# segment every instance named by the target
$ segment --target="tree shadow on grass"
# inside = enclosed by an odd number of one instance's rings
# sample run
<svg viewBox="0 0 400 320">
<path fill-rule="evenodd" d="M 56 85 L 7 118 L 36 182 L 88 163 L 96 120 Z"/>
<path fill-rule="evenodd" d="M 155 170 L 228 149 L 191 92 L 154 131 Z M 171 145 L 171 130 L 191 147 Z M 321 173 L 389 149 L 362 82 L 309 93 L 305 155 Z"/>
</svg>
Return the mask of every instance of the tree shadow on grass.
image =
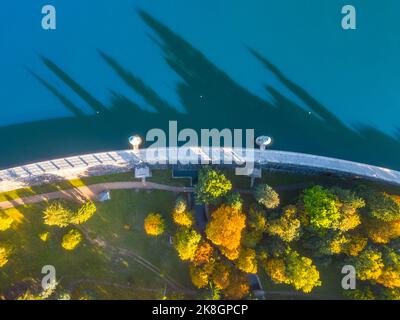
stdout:
<svg viewBox="0 0 400 320">
<path fill-rule="evenodd" d="M 29 162 L 58 156 L 123 148 L 127 148 L 127 137 L 133 133 L 145 134 L 151 128 L 168 129 L 168 120 L 177 120 L 181 129 L 187 127 L 198 130 L 202 128 L 255 128 L 256 135 L 265 134 L 271 135 L 275 142 L 273 147 L 277 149 L 310 153 L 335 157 L 378 165 L 400 170 L 400 132 L 395 138 L 372 127 L 359 125 L 355 129 L 346 125 L 304 89 L 289 79 L 273 64 L 260 54 L 249 48 L 250 53 L 290 91 L 312 110 L 311 114 L 295 102 L 273 87 L 266 85 L 266 90 L 272 98 L 272 103 L 253 94 L 237 83 L 210 61 L 198 50 L 166 26 L 142 10 L 137 12 L 154 33 L 151 38 L 159 47 L 167 64 L 181 79 L 175 89 L 186 112 L 179 112 L 141 79 L 125 68 L 114 58 L 99 50 L 100 55 L 108 66 L 112 68 L 123 82 L 143 98 L 156 112 L 151 112 L 141 108 L 140 104 L 117 92 L 110 90 L 110 101 L 106 106 L 93 96 L 56 63 L 45 57 L 40 57 L 46 67 L 93 111 L 93 115 L 85 115 L 81 108 L 49 82 L 30 70 L 32 75 L 39 81 L 73 113 L 75 117 L 34 122 L 0 128 L 0 145 L 4 156 L 0 158 L 0 166 L 23 163 L 23 153 L 29 154 Z"/>
</svg>

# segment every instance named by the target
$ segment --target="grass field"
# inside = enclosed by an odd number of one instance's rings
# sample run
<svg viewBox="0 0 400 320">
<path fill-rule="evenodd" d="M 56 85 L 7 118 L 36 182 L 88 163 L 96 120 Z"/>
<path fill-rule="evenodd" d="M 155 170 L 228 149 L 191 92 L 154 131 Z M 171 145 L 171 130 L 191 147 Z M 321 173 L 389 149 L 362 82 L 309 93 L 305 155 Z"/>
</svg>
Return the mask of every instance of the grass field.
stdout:
<svg viewBox="0 0 400 320">
<path fill-rule="evenodd" d="M 162 277 L 170 276 L 184 288 L 192 289 L 188 275 L 187 267 L 179 261 L 174 249 L 169 244 L 167 235 L 156 239 L 147 237 L 143 229 L 143 218 L 150 212 L 159 212 L 168 217 L 175 198 L 173 193 L 161 191 L 144 191 L 123 190 L 112 192 L 112 201 L 97 204 L 98 211 L 83 227 L 97 238 L 102 239 L 109 247 L 103 248 L 85 240 L 74 251 L 66 251 L 60 246 L 62 237 L 69 229 L 48 227 L 43 224 L 42 213 L 45 203 L 11 209 L 7 213 L 19 217 L 19 222 L 14 225 L 13 229 L 0 233 L 0 241 L 12 244 L 14 249 L 9 263 L 0 271 L 0 294 L 12 299 L 21 294 L 28 285 L 40 283 L 42 266 L 53 265 L 57 271 L 57 277 L 60 281 L 60 287 L 72 293 L 72 298 L 77 299 L 84 297 L 107 299 L 117 298 L 130 299 L 160 298 L 167 283 Z M 161 275 L 150 271 L 131 256 L 119 254 L 111 249 L 119 247 L 142 257 L 160 269 Z M 49 232 L 49 239 L 44 243 L 38 236 L 44 232 Z"/>
</svg>

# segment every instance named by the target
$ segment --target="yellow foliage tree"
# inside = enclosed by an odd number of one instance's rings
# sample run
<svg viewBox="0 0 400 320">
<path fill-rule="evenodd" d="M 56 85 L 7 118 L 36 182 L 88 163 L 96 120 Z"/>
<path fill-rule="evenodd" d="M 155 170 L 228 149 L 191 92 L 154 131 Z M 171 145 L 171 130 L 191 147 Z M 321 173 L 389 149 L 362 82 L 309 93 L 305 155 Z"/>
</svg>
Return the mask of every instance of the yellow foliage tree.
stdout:
<svg viewBox="0 0 400 320">
<path fill-rule="evenodd" d="M 219 261 L 215 265 L 213 269 L 212 274 L 211 276 L 214 284 L 217 289 L 222 290 L 226 288 L 229 284 L 230 278 L 231 268 L 223 262 Z"/>
<path fill-rule="evenodd" d="M 241 241 L 242 231 L 245 227 L 246 216 L 242 213 L 228 206 L 223 205 L 211 214 L 211 220 L 208 224 L 206 230 L 206 235 L 209 240 L 221 248 L 221 252 L 226 255 L 230 259 L 236 259 L 240 250 L 238 250 Z"/>
<path fill-rule="evenodd" d="M 0 231 L 5 231 L 9 229 L 10 228 L 14 221 L 14 219 L 6 214 L 0 211 Z"/>
<path fill-rule="evenodd" d="M 198 289 L 205 287 L 209 282 L 209 275 L 206 271 L 199 267 L 193 266 L 195 265 L 190 265 L 189 270 L 190 268 L 190 274 L 192 282 Z"/>
<path fill-rule="evenodd" d="M 193 225 L 194 219 L 192 212 L 186 211 L 175 210 L 172 215 L 173 219 L 173 220 L 177 225 L 185 227 L 190 227 Z"/>
<path fill-rule="evenodd" d="M 95 204 L 90 201 L 88 201 L 84 203 L 72 217 L 70 222 L 73 224 L 82 224 L 86 222 L 93 216 L 97 209 Z"/>
<path fill-rule="evenodd" d="M 202 238 L 200 234 L 193 229 L 183 228 L 176 233 L 174 243 L 175 248 L 177 251 L 179 256 L 183 261 L 188 260 L 192 261 L 194 258 L 198 247 Z"/>
<path fill-rule="evenodd" d="M 257 264 L 256 253 L 254 249 L 246 248 L 242 248 L 240 251 L 239 256 L 236 262 L 237 267 L 242 271 L 246 273 L 256 274 L 257 272 Z"/>
<path fill-rule="evenodd" d="M 158 236 L 162 234 L 165 230 L 165 223 L 164 219 L 161 214 L 157 213 L 151 213 L 145 218 L 144 223 L 145 233 L 151 236 Z"/>
<path fill-rule="evenodd" d="M 367 246 L 368 239 L 358 234 L 339 234 L 330 242 L 329 246 L 329 252 L 335 254 L 339 254 L 343 253 L 349 256 L 358 256 L 361 251 Z"/>
<path fill-rule="evenodd" d="M 82 236 L 78 230 L 72 229 L 67 233 L 63 237 L 61 246 L 66 250 L 70 251 L 75 249 L 79 244 L 82 240 Z"/>
<path fill-rule="evenodd" d="M 10 254 L 11 254 L 11 249 L 6 246 L 0 246 L 0 268 L 4 266 L 8 263 Z"/>
<path fill-rule="evenodd" d="M 267 228 L 268 233 L 272 235 L 276 235 L 284 241 L 286 242 L 290 242 L 297 239 L 299 237 L 301 224 L 300 219 L 297 218 L 297 207 L 291 205 L 284 208 L 283 213 L 279 219 L 271 220 Z"/>
<path fill-rule="evenodd" d="M 400 271 L 391 267 L 384 269 L 379 277 L 377 278 L 376 282 L 386 287 L 391 289 L 396 288 L 400 288 Z"/>
<path fill-rule="evenodd" d="M 363 280 L 377 280 L 381 276 L 384 265 L 382 257 L 382 253 L 376 249 L 365 249 L 355 260 L 355 264 L 354 264 L 357 274 L 358 279 Z"/>
<path fill-rule="evenodd" d="M 74 214 L 73 212 L 65 202 L 59 201 L 55 201 L 57 202 L 52 202 L 44 211 L 44 223 L 47 225 L 51 226 L 66 227 L 69 225 Z"/>
<path fill-rule="evenodd" d="M 285 262 L 283 259 L 275 258 L 270 257 L 272 258 L 267 258 L 264 264 L 265 270 L 273 282 L 280 284 L 283 283 L 288 283 L 288 280 L 286 276 L 286 271 Z"/>
<path fill-rule="evenodd" d="M 388 222 L 380 220 L 374 219 L 367 219 L 364 224 L 365 229 L 368 236 L 373 242 L 380 244 L 384 244 L 388 243 L 392 240 L 400 237 L 400 220 L 388 221 Z"/>
</svg>

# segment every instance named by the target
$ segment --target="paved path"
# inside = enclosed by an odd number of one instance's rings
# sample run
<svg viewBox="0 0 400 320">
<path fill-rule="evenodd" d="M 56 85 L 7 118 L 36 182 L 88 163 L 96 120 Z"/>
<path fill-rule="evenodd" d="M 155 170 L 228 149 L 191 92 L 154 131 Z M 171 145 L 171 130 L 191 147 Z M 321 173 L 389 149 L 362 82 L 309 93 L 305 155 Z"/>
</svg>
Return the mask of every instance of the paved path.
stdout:
<svg viewBox="0 0 400 320">
<path fill-rule="evenodd" d="M 194 187 L 179 187 L 148 182 L 137 182 L 131 181 L 129 182 L 119 182 L 101 183 L 88 186 L 85 186 L 43 194 L 30 196 L 8 201 L 0 202 L 0 209 L 2 210 L 14 207 L 58 199 L 65 199 L 75 201 L 84 200 L 86 199 L 95 200 L 100 193 L 106 190 L 136 189 L 155 190 L 161 190 L 180 193 L 181 192 L 194 192 Z"/>
</svg>

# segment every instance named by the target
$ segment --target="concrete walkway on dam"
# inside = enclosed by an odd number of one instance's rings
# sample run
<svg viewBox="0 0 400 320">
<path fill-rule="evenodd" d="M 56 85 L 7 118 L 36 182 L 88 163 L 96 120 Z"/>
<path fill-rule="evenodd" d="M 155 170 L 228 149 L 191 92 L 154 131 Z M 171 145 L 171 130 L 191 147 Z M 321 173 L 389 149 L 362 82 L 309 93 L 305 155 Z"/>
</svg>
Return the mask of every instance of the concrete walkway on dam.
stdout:
<svg viewBox="0 0 400 320">
<path fill-rule="evenodd" d="M 178 148 L 162 148 L 158 149 L 141 149 L 137 151 L 129 150 L 114 151 L 76 156 L 40 162 L 21 166 L 0 171 L 0 192 L 8 191 L 59 180 L 64 180 L 129 171 L 140 165 L 145 164 L 159 168 L 165 168 L 177 164 L 173 161 L 178 153 Z M 274 169 L 296 173 L 326 174 L 359 178 L 400 186 L 400 172 L 385 168 L 338 159 L 307 154 L 282 151 L 251 149 L 211 148 L 189 147 L 184 155 L 179 158 L 181 162 L 193 164 L 212 164 L 227 165 L 226 160 L 232 160 L 235 167 L 246 163 L 255 165 L 264 169 Z"/>
</svg>

